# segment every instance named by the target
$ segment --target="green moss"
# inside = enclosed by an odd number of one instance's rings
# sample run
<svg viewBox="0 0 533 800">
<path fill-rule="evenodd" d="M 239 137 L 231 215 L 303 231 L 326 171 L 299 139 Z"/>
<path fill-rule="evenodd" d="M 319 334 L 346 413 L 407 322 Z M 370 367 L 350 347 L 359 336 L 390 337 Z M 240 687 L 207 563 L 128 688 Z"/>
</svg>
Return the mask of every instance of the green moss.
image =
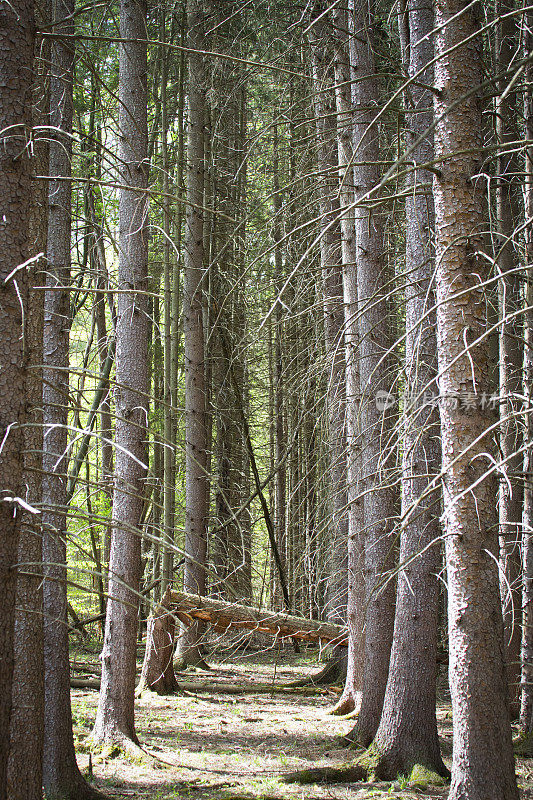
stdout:
<svg viewBox="0 0 533 800">
<path fill-rule="evenodd" d="M 366 779 L 367 775 L 367 768 L 357 761 L 347 765 L 336 767 L 328 767 L 314 768 L 291 773 L 284 775 L 279 781 L 283 783 L 296 783 L 301 785 L 360 782 Z"/>
<path fill-rule="evenodd" d="M 443 786 L 447 785 L 447 780 L 441 776 L 420 764 L 416 764 L 412 769 L 408 781 L 409 787 L 415 787 L 423 790 L 430 786 Z"/>
<path fill-rule="evenodd" d="M 357 757 L 355 763 L 359 769 L 364 770 L 369 781 L 375 781 L 375 774 L 374 774 L 380 758 L 380 752 L 374 744 L 372 744 L 367 748 L 366 748 L 362 754 Z"/>
<path fill-rule="evenodd" d="M 96 757 L 96 763 L 120 757 L 123 753 L 122 749 L 116 744 L 104 744 L 100 745 L 90 741 L 90 750 L 92 755 Z"/>
<path fill-rule="evenodd" d="M 89 737 L 86 741 L 90 747 L 90 751 L 95 758 L 95 763 L 120 758 L 134 765 L 140 765 L 152 762 L 152 757 L 139 746 L 125 738 L 114 742 L 96 743 Z"/>
</svg>

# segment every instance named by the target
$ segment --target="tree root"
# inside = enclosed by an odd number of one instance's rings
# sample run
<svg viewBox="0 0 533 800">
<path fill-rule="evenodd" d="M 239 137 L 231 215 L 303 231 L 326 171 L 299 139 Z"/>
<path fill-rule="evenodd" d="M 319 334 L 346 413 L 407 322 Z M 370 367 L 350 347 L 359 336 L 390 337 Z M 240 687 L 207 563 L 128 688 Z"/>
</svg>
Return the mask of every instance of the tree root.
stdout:
<svg viewBox="0 0 533 800">
<path fill-rule="evenodd" d="M 296 783 L 302 785 L 317 784 L 348 783 L 386 781 L 390 781 L 398 778 L 398 773 L 393 774 L 382 768 L 381 755 L 377 749 L 371 746 L 358 758 L 353 763 L 339 767 L 327 767 L 307 769 L 286 774 L 281 779 L 282 783 Z M 414 788 L 424 790 L 429 786 L 445 786 L 451 776 L 445 767 L 445 774 L 438 773 L 420 764 L 415 764 L 411 770 L 408 780 L 408 785 Z"/>
<path fill-rule="evenodd" d="M 418 788 L 429 785 L 444 786 L 450 777 L 450 773 L 440 757 L 440 751 L 434 752 L 404 752 L 401 741 L 397 746 L 381 747 L 375 740 L 357 759 L 357 763 L 364 765 L 367 769 L 370 781 L 395 781 L 401 776 L 408 776 L 409 783 Z"/>
<path fill-rule="evenodd" d="M 153 760 L 152 755 L 137 742 L 125 735 L 116 734 L 101 742 L 89 737 L 88 742 L 92 755 L 95 756 L 97 761 L 109 760 L 117 758 L 122 758 L 133 764 L 138 764 Z"/>
<path fill-rule="evenodd" d="M 351 695 L 341 697 L 335 706 L 328 711 L 328 715 L 341 716 L 347 719 L 357 716 L 357 712 L 353 696 Z"/>
<path fill-rule="evenodd" d="M 312 686 L 319 686 L 335 684 L 343 684 L 346 678 L 347 662 L 347 654 L 333 655 L 328 661 L 320 672 L 312 676 L 294 682 L 290 685 L 297 687 Z"/>
<path fill-rule="evenodd" d="M 64 776 L 63 782 L 50 784 L 44 787 L 44 795 L 47 800 L 111 800 L 109 796 L 87 781 L 86 777 L 76 767 L 69 777 Z M 92 780 L 92 765 L 90 761 L 90 775 L 89 780 Z"/>
<path fill-rule="evenodd" d="M 376 751 L 374 759 L 372 776 L 373 780 L 394 781 L 401 775 L 408 775 L 409 786 L 425 789 L 428 785 L 441 786 L 446 784 L 450 777 L 450 772 L 442 762 L 429 765 L 422 763 L 414 763 L 408 758 L 403 758 L 399 752 L 380 753 Z"/>
</svg>

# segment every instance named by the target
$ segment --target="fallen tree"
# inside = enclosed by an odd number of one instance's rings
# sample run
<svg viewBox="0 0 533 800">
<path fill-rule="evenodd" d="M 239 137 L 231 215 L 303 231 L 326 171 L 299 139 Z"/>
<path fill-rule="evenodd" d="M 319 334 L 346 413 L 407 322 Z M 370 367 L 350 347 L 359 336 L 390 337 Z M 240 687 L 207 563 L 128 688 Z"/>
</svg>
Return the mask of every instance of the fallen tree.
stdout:
<svg viewBox="0 0 533 800">
<path fill-rule="evenodd" d="M 186 625 L 198 620 L 209 623 L 216 631 L 226 632 L 231 626 L 269 634 L 278 639 L 288 638 L 339 645 L 347 645 L 348 632 L 346 627 L 322 621 L 311 620 L 287 614 L 200 596 L 179 591 L 169 591 L 166 603 L 161 603 Z"/>
<path fill-rule="evenodd" d="M 347 645 L 347 631 L 345 627 L 326 622 L 306 619 L 285 613 L 281 613 L 179 591 L 167 590 L 161 604 L 154 612 L 149 621 L 147 635 L 145 657 L 138 692 L 148 688 L 164 695 L 178 689 L 173 666 L 174 634 L 176 619 L 187 626 L 199 621 L 209 624 L 214 630 L 224 633 L 236 628 L 271 635 L 276 642 L 286 638 L 339 645 Z"/>
<path fill-rule="evenodd" d="M 250 694 L 283 694 L 307 696 L 315 696 L 331 695 L 332 691 L 321 687 L 308 685 L 302 687 L 296 686 L 291 683 L 235 683 L 207 680 L 193 681 L 180 679 L 176 686 L 176 691 L 192 694 L 202 693 L 217 694 L 223 694 L 235 696 Z M 89 678 L 70 678 L 70 688 L 99 690 L 101 685 L 100 676 Z"/>
</svg>

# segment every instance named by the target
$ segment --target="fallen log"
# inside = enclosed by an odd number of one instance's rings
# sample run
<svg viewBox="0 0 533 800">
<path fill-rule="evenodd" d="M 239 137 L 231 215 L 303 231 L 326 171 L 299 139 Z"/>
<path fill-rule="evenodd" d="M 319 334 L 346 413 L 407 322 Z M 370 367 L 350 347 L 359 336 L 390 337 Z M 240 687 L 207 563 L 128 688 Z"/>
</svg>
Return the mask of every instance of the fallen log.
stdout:
<svg viewBox="0 0 533 800">
<path fill-rule="evenodd" d="M 176 685 L 176 692 L 220 694 L 232 695 L 259 694 L 290 694 L 306 696 L 327 694 L 327 690 L 319 687 L 298 687 L 285 683 L 237 684 L 207 681 L 180 681 Z M 88 679 L 70 678 L 70 688 L 99 690 L 101 683 L 99 678 Z"/>
<path fill-rule="evenodd" d="M 225 632 L 231 627 L 244 628 L 271 635 L 277 638 L 297 638 L 302 640 L 327 643 L 347 646 L 348 640 L 347 628 L 327 622 L 306 619 L 291 615 L 200 596 L 179 591 L 170 590 L 167 597 L 168 611 L 175 614 L 186 626 L 196 620 L 209 623 L 215 630 Z"/>
<path fill-rule="evenodd" d="M 101 682 L 99 678 L 94 679 L 90 679 L 70 678 L 70 684 L 71 688 L 90 689 L 94 689 L 99 690 L 100 688 Z"/>
<path fill-rule="evenodd" d="M 271 635 L 276 640 L 287 638 L 340 645 L 347 645 L 348 632 L 345 627 L 325 622 L 306 619 L 284 613 L 279 613 L 168 589 L 161 603 L 149 619 L 143 668 L 138 693 L 147 688 L 162 694 L 176 692 L 177 686 L 173 663 L 175 619 L 179 619 L 186 627 L 198 621 L 210 624 L 214 630 L 224 633 L 231 628 L 246 629 Z"/>
</svg>

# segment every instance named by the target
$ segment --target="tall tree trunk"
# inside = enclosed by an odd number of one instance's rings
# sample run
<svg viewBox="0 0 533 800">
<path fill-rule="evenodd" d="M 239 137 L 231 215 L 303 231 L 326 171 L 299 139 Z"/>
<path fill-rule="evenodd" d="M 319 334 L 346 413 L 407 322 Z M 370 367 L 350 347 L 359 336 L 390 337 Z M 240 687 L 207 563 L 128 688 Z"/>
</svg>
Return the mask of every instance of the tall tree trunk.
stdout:
<svg viewBox="0 0 533 800">
<path fill-rule="evenodd" d="M 312 55 L 312 73 L 314 88 L 314 106 L 317 141 L 317 157 L 319 177 L 318 192 L 321 232 L 320 251 L 324 300 L 324 324 L 326 351 L 328 432 L 329 469 L 331 492 L 331 518 L 328 566 L 329 571 L 325 612 L 328 620 L 339 624 L 346 621 L 348 577 L 347 561 L 348 545 L 348 530 L 345 415 L 346 393 L 344 330 L 344 313 L 340 227 L 339 222 L 337 133 L 333 81 L 331 42 L 332 28 L 327 24 L 329 17 L 324 15 L 326 3 L 318 2 L 313 11 L 320 19 L 313 24 L 310 40 Z"/>
<path fill-rule="evenodd" d="M 346 616 L 349 633 L 346 674 L 343 693 L 331 713 L 341 715 L 354 710 L 362 680 L 364 660 L 364 504 L 359 492 L 361 476 L 361 433 L 358 409 L 360 397 L 359 364 L 359 337 L 357 287 L 357 254 L 355 234 L 355 221 L 353 205 L 355 196 L 353 160 L 353 122 L 351 94 L 352 67 L 350 60 L 348 8 L 340 6 L 333 10 L 333 25 L 335 29 L 334 67 L 339 181 L 342 270 L 344 313 L 345 367 L 345 395 L 346 495 L 348 522 L 347 563 L 348 572 Z"/>
<path fill-rule="evenodd" d="M 172 398 L 173 394 L 172 375 L 172 287 L 173 269 L 171 263 L 171 206 L 169 198 L 169 172 L 170 168 L 168 146 L 168 108 L 167 89 L 169 52 L 166 48 L 161 56 L 162 60 L 161 77 L 161 137 L 164 200 L 163 201 L 163 224 L 164 240 L 163 244 L 164 318 L 163 410 L 164 426 L 164 475 L 163 498 L 163 533 L 165 544 L 163 551 L 161 595 L 164 595 L 172 580 L 174 532 L 175 455 L 175 427 L 173 423 Z M 161 11 L 161 40 L 166 41 L 165 7 Z"/>
<path fill-rule="evenodd" d="M 356 208 L 355 221 L 356 232 L 361 402 L 362 454 L 363 469 L 361 488 L 364 493 L 366 610 L 365 625 L 365 654 L 361 706 L 356 727 L 350 736 L 366 746 L 373 740 L 380 720 L 387 679 L 394 621 L 394 582 L 387 573 L 393 565 L 394 541 L 392 536 L 397 515 L 397 493 L 388 468 L 384 462 L 386 448 L 390 446 L 390 434 L 395 422 L 395 402 L 389 405 L 388 398 L 394 382 L 393 360 L 388 352 L 392 342 L 391 302 L 388 296 L 392 291 L 386 260 L 382 212 L 379 208 L 370 214 L 369 207 L 363 204 Z M 371 123 L 380 105 L 380 88 L 375 69 L 372 32 L 376 22 L 366 4 L 355 0 L 353 40 L 357 80 L 354 86 L 354 123 L 356 154 L 355 181 L 356 201 L 378 184 L 380 155 L 378 127 Z M 388 453 L 388 460 L 395 462 L 394 454 Z M 388 402 L 379 403 L 381 397 Z"/>
<path fill-rule="evenodd" d="M 187 203 L 184 251 L 184 295 L 183 299 L 185 391 L 185 432 L 186 488 L 184 590 L 202 595 L 206 589 L 206 576 L 205 567 L 209 487 L 207 471 L 207 426 L 203 313 L 204 221 L 202 209 L 204 196 L 204 127 L 206 118 L 204 57 L 198 51 L 189 54 L 189 126 L 187 148 Z M 195 51 L 204 50 L 204 13 L 202 0 L 187 0 L 189 46 Z M 199 649 L 200 625 L 196 623 L 180 633 L 180 651 L 182 658 L 189 662 L 204 663 Z"/>
<path fill-rule="evenodd" d="M 39 514 L 26 513 L 22 520 L 19 543 L 15 631 L 15 657 L 13 678 L 8 777 L 8 794 L 11 800 L 42 800 L 42 778 L 44 690 L 42 564 L 42 533 Z M 42 427 L 43 300 L 43 292 L 30 292 L 27 301 L 25 341 L 29 370 L 27 379 L 28 420 L 30 425 L 24 429 L 24 452 L 25 492 L 23 496 L 33 507 L 38 506 L 41 499 L 42 447 L 43 442 Z M 47 185 L 45 181 L 33 181 L 31 186 L 30 253 L 45 254 L 47 249 Z M 49 98 L 45 86 L 45 71 L 49 68 L 50 46 L 45 46 L 41 52 L 43 60 L 34 62 L 33 113 L 33 126 L 46 125 L 49 111 Z M 34 174 L 47 175 L 49 160 L 48 136 L 42 136 L 34 141 Z M 36 5 L 37 24 L 45 25 L 50 23 L 50 10 L 47 2 Z M 40 286 L 46 280 L 41 261 L 37 267 L 36 281 Z"/>
<path fill-rule="evenodd" d="M 101 375 L 106 370 L 106 366 L 110 353 L 110 345 L 107 326 L 107 307 L 113 303 L 106 303 L 106 292 L 109 288 L 105 249 L 104 230 L 102 220 L 97 217 L 94 194 L 91 186 L 87 191 L 87 199 L 89 223 L 92 229 L 93 259 L 95 274 L 95 286 L 97 290 L 95 297 L 95 316 L 98 354 Z M 102 440 L 100 445 L 102 480 L 104 492 L 108 499 L 112 500 L 113 449 L 111 441 L 112 433 L 112 423 L 110 395 L 111 391 L 109 378 L 104 382 L 103 391 L 103 397 L 100 404 L 100 429 Z M 97 163 L 96 174 L 100 178 L 100 147 L 96 154 Z M 113 314 L 112 324 L 116 321 Z"/>
<path fill-rule="evenodd" d="M 44 428 L 42 502 L 44 580 L 43 591 L 44 615 L 45 705 L 44 728 L 43 783 L 46 796 L 52 798 L 91 798 L 96 794 L 85 782 L 77 766 L 72 733 L 67 613 L 67 589 L 66 548 L 68 496 L 67 491 L 67 429 L 68 415 L 70 303 L 71 229 L 71 171 L 73 102 L 72 98 L 74 51 L 71 43 L 58 39 L 52 44 L 50 88 L 50 124 L 55 132 L 50 138 L 50 171 L 47 252 L 48 259 L 44 314 L 43 387 L 43 424 Z M 67 19 L 54 29 L 60 33 L 72 34 L 74 29 L 71 16 L 75 6 L 70 0 L 56 0 L 53 15 L 55 21 Z"/>
<path fill-rule="evenodd" d="M 274 401 L 274 467 L 276 471 L 274 479 L 274 523 L 276 542 L 282 559 L 285 552 L 286 532 L 286 487 L 287 477 L 286 462 L 287 434 L 285 397 L 284 350 L 284 335 L 285 329 L 283 307 L 281 303 L 277 302 L 274 317 L 273 368 L 272 372 Z M 272 145 L 273 149 L 273 207 L 274 217 L 273 228 L 275 277 L 274 284 L 276 293 L 281 288 L 284 275 L 282 235 L 283 211 L 282 194 L 280 184 L 280 170 L 278 125 L 274 124 Z M 282 600 L 275 563 L 272 567 L 271 605 L 276 608 Z"/>
<path fill-rule="evenodd" d="M 523 485 L 520 447 L 521 427 L 519 416 L 521 408 L 522 386 L 522 320 L 519 312 L 522 304 L 521 291 L 521 277 L 517 270 L 519 263 L 517 242 L 513 241 L 513 232 L 518 223 L 519 215 L 516 177 L 519 167 L 513 145 L 509 153 L 509 143 L 517 141 L 516 114 L 517 93 L 508 91 L 509 78 L 506 74 L 500 85 L 501 94 L 496 101 L 496 136 L 500 151 L 497 161 L 496 205 L 498 234 L 496 260 L 499 275 L 498 288 L 500 325 L 499 334 L 500 434 L 500 445 L 504 476 L 500 481 L 499 494 L 500 558 L 505 579 L 501 581 L 510 701 L 514 717 L 518 714 L 520 685 L 521 595 L 521 536 Z M 516 19 L 507 15 L 515 8 L 514 0 L 497 0 L 495 13 L 504 16 L 497 24 L 496 49 L 497 71 L 502 74 L 512 66 L 518 41 Z"/>
<path fill-rule="evenodd" d="M 442 461 L 449 608 L 450 680 L 454 725 L 452 781 L 449 797 L 473 800 L 515 800 L 518 796 L 514 768 L 504 655 L 503 626 L 498 577 L 498 522 L 494 499 L 497 486 L 493 474 L 487 474 L 493 466 L 489 429 L 495 418 L 483 404 L 483 395 L 490 392 L 486 296 L 482 284 L 488 277 L 487 261 L 475 255 L 482 243 L 484 198 L 471 177 L 480 172 L 482 107 L 475 88 L 481 83 L 481 29 L 476 15 L 479 9 L 462 0 L 436 0 L 435 115 L 435 156 L 440 159 L 440 173 L 435 177 L 437 329 L 443 463 Z M 469 403 L 453 400 L 462 391 Z"/>
<path fill-rule="evenodd" d="M 522 526 L 522 568 L 523 572 L 522 593 L 522 642 L 521 651 L 522 673 L 521 678 L 522 686 L 520 724 L 522 732 L 526 734 L 533 732 L 533 449 L 530 444 L 524 451 L 524 496 Z M 523 392 L 525 399 L 525 432 L 526 442 L 533 442 L 533 272 L 530 265 L 526 277 L 524 327 L 524 349 Z M 524 159 L 524 213 L 526 221 L 533 219 L 533 145 L 525 148 Z M 525 137 L 529 143 L 533 142 L 533 66 L 530 60 L 526 66 L 524 101 Z M 533 50 L 533 9 L 524 13 L 523 24 L 523 51 L 526 60 Z M 533 227 L 529 223 L 525 229 L 526 261 L 528 265 L 533 264 Z"/>
<path fill-rule="evenodd" d="M 141 567 L 141 530 L 146 479 L 149 376 L 148 371 L 148 237 L 146 188 L 148 180 L 146 9 L 143 0 L 122 0 L 120 12 L 120 35 L 129 42 L 120 44 L 119 79 L 121 149 L 120 153 L 119 250 L 116 343 L 116 371 L 115 482 L 113 500 L 113 527 L 109 571 L 109 594 L 102 656 L 102 678 L 97 715 L 92 736 L 94 743 L 128 747 L 137 742 L 134 721 L 134 706 L 137 632 Z"/>
<path fill-rule="evenodd" d="M 438 607 L 438 574 L 441 561 L 440 552 L 439 495 L 428 489 L 440 468 L 439 422 L 437 405 L 433 400 L 436 394 L 437 357 L 435 299 L 432 281 L 435 266 L 431 239 L 434 228 L 434 209 L 430 191 L 432 174 L 422 168 L 411 173 L 407 182 L 406 217 L 405 308 L 405 362 L 406 384 L 402 421 L 402 523 L 400 535 L 400 571 L 398 577 L 394 636 L 382 717 L 373 745 L 380 755 L 375 772 L 380 778 L 393 779 L 400 774 L 409 775 L 416 763 L 442 775 L 449 775 L 440 755 L 436 716 L 436 670 Z M 422 71 L 432 58 L 433 11 L 431 3 L 409 0 L 400 3 L 399 19 L 406 75 L 419 76 L 405 93 L 408 127 L 406 144 L 409 148 L 422 138 L 409 157 L 416 165 L 432 161 L 432 95 L 420 83 L 432 85 L 432 69 Z"/>
<path fill-rule="evenodd" d="M 31 200 L 28 138 L 31 122 L 33 48 L 34 44 L 34 5 L 32 0 L 15 0 L 15 3 L 3 2 L 0 8 L 0 34 L 3 43 L 0 70 L 4 77 L 0 89 L 0 227 L 0 435 L 1 439 L 0 484 L 2 492 L 0 507 L 0 605 L 2 609 L 0 628 L 0 799 L 6 799 L 9 738 L 13 660 L 17 549 L 22 514 L 15 498 L 24 497 L 23 476 L 23 430 L 26 402 L 25 387 L 27 354 L 24 350 L 24 316 L 27 312 L 28 282 L 26 269 L 16 269 L 28 259 L 30 251 L 29 233 Z"/>
<path fill-rule="evenodd" d="M 241 257 L 242 253 L 243 225 L 241 207 L 244 202 L 242 191 L 244 178 L 243 151 L 243 76 L 241 68 L 230 60 L 222 58 L 213 62 L 209 95 L 212 139 L 210 160 L 213 168 L 213 189 L 219 216 L 215 217 L 210 258 L 211 283 L 214 317 L 210 336 L 213 340 L 215 355 L 213 363 L 213 402 L 215 409 L 217 469 L 217 487 L 215 500 L 217 533 L 213 542 L 214 565 L 218 576 L 215 589 L 222 597 L 250 597 L 251 589 L 247 568 L 250 556 L 248 512 L 236 514 L 246 499 L 244 491 L 247 480 L 246 448 L 239 408 L 246 400 L 245 380 L 247 375 L 245 361 L 246 321 Z M 217 52 L 237 52 L 235 3 L 227 3 L 223 8 L 214 3 L 214 30 L 212 46 Z M 238 383 L 240 398 L 235 395 L 230 369 Z M 222 337 L 230 353 L 230 361 L 223 357 Z"/>
<path fill-rule="evenodd" d="M 96 258 L 96 275 L 95 284 L 98 290 L 95 295 L 95 312 L 97 343 L 102 388 L 103 394 L 100 406 L 100 431 L 101 475 L 103 494 L 107 504 L 112 502 L 113 461 L 111 395 L 111 379 L 103 377 L 111 372 L 112 340 L 108 335 L 106 315 L 107 302 L 104 290 L 109 289 L 104 242 L 104 233 L 103 226 L 97 224 L 94 210 L 93 195 L 89 192 L 89 205 L 94 234 L 94 246 Z M 111 543 L 111 520 L 107 519 L 101 539 L 102 567 L 101 581 L 107 592 L 109 559 Z M 105 611 L 106 597 L 102 596 L 103 612 Z"/>
</svg>

